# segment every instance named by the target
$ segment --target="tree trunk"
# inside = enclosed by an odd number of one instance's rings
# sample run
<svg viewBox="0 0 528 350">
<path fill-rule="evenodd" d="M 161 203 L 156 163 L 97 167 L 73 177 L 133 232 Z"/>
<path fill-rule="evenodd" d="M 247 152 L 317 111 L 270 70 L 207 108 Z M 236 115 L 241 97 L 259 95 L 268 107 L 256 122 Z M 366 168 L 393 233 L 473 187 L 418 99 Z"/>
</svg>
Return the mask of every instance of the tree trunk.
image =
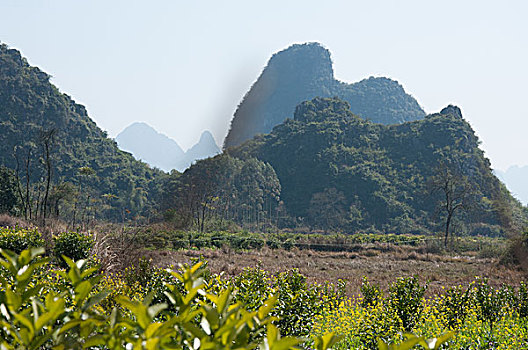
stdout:
<svg viewBox="0 0 528 350">
<path fill-rule="evenodd" d="M 202 214 L 201 221 L 200 232 L 203 233 L 204 231 L 204 224 L 206 212 L 207 209 L 206 206 L 202 206 Z"/>
<path fill-rule="evenodd" d="M 25 210 L 29 215 L 29 219 L 31 219 L 32 211 L 32 206 L 30 200 L 30 164 L 31 152 L 29 149 L 26 161 L 26 199 L 25 201 L 27 206 Z"/>
<path fill-rule="evenodd" d="M 45 151 L 47 174 L 45 193 L 43 203 L 43 219 L 45 223 L 45 221 L 47 213 L 48 205 L 49 192 L 51 180 L 51 170 L 50 149 L 50 143 L 49 145 L 50 140 L 46 139 L 48 140 L 45 140 Z"/>
<path fill-rule="evenodd" d="M 452 218 L 452 213 L 449 213 L 446 220 L 445 236 L 444 243 L 444 244 L 447 249 L 448 239 L 450 223 Z"/>
<path fill-rule="evenodd" d="M 24 218 L 26 221 L 28 219 L 27 206 L 22 190 L 20 176 L 20 163 L 18 157 L 15 150 L 15 153 L 16 165 L 15 172 L 17 184 L 17 190 L 20 200 L 22 203 L 23 208 Z"/>
</svg>

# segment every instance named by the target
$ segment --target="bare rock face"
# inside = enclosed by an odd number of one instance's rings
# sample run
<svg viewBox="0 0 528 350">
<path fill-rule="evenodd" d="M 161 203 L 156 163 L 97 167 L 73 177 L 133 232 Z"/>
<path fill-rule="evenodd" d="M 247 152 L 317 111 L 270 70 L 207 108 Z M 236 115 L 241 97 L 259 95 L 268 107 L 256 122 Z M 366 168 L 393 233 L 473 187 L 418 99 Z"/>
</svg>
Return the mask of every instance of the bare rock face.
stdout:
<svg viewBox="0 0 528 350">
<path fill-rule="evenodd" d="M 273 55 L 260 76 L 248 92 L 238 107 L 231 122 L 231 128 L 224 142 L 224 148 L 238 145 L 260 133 L 269 133 L 274 127 L 293 115 L 296 106 L 303 101 L 310 100 L 316 97 L 339 97 L 349 103 L 353 113 L 375 122 L 386 124 L 395 124 L 424 118 L 425 113 L 414 98 L 406 93 L 401 85 L 391 79 L 371 77 L 354 84 L 343 83 L 335 79 L 330 54 L 328 50 L 318 43 L 308 43 L 294 45 Z"/>
</svg>

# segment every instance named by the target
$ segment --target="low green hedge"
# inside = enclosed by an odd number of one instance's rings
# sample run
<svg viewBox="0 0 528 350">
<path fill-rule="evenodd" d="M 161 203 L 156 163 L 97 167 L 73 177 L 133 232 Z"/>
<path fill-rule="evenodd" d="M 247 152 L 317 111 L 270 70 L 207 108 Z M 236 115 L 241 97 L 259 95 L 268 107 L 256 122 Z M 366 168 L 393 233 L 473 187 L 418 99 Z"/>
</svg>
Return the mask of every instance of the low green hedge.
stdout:
<svg viewBox="0 0 528 350">
<path fill-rule="evenodd" d="M 41 235 L 37 229 L 24 229 L 17 227 L 13 228 L 0 228 L 0 248 L 12 251 L 16 253 L 20 253 L 24 250 L 31 248 L 39 247 L 45 245 Z"/>
<path fill-rule="evenodd" d="M 75 261 L 88 258 L 94 245 L 94 241 L 92 237 L 88 235 L 76 232 L 64 232 L 54 237 L 54 255 L 60 265 L 64 267 L 68 267 L 62 256 L 66 256 Z"/>
</svg>

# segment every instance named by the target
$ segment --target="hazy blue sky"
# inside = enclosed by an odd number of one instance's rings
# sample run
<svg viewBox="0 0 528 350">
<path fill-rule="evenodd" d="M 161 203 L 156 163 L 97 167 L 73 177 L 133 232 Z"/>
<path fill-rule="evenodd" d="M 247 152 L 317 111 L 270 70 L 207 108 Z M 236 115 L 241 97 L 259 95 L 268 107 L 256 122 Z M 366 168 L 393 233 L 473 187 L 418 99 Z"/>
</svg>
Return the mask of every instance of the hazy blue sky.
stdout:
<svg viewBox="0 0 528 350">
<path fill-rule="evenodd" d="M 483 146 L 494 167 L 504 169 L 513 164 L 528 165 L 528 111 L 526 107 L 528 72 L 528 1 L 286 1 L 158 1 L 0 0 L 0 41 L 20 50 L 28 60 L 53 76 L 52 80 L 59 88 L 87 107 L 91 117 L 113 137 L 133 121 L 144 121 L 177 140 L 183 148 L 189 148 L 206 128 L 210 130 L 221 145 L 235 108 L 273 53 L 295 43 L 319 41 L 331 51 L 337 79 L 352 83 L 370 76 L 386 76 L 398 80 L 419 102 L 427 112 L 435 112 L 450 103 L 458 105 L 483 142 Z"/>
</svg>

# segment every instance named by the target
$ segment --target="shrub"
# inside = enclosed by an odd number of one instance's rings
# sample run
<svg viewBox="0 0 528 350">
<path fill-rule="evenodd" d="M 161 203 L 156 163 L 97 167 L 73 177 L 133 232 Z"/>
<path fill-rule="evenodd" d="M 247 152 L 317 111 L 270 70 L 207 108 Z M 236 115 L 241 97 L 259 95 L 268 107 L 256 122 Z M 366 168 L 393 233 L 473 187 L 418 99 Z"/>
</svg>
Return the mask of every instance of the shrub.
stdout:
<svg viewBox="0 0 528 350">
<path fill-rule="evenodd" d="M 364 307 L 374 306 L 383 300 L 383 293 L 381 289 L 378 284 L 373 284 L 375 285 L 370 284 L 370 283 L 366 277 L 363 277 L 362 284 L 360 288 L 363 298 L 361 304 Z"/>
<path fill-rule="evenodd" d="M 54 255 L 60 265 L 64 267 L 68 266 L 62 257 L 63 255 L 75 261 L 88 258 L 91 250 L 94 244 L 93 238 L 84 234 L 76 232 L 64 232 L 55 237 L 54 251 Z"/>
<path fill-rule="evenodd" d="M 249 311 L 257 309 L 273 294 L 272 281 L 267 272 L 257 267 L 253 268 L 251 267 L 247 267 L 238 275 L 234 277 L 232 281 L 237 289 L 236 300 L 245 304 Z"/>
<path fill-rule="evenodd" d="M 486 322 L 489 324 L 491 331 L 493 328 L 494 324 L 500 316 L 500 312 L 502 308 L 504 300 L 502 297 L 502 291 L 499 291 L 490 286 L 487 277 L 483 279 L 478 279 L 475 285 L 474 292 L 474 301 L 477 308 L 477 316 L 479 320 Z"/>
<path fill-rule="evenodd" d="M 506 266 L 518 266 L 527 270 L 528 266 L 528 231 L 520 235 L 515 236 L 509 240 L 508 244 L 501 257 L 500 258 L 499 263 Z"/>
<path fill-rule="evenodd" d="M 405 331 L 410 332 L 419 319 L 421 313 L 423 308 L 422 299 L 428 286 L 420 286 L 417 276 L 412 277 L 406 277 L 398 278 L 389 288 L 388 303 L 389 307 L 399 318 Z"/>
<path fill-rule="evenodd" d="M 153 266 L 152 261 L 153 260 L 142 257 L 134 264 L 126 268 L 123 272 L 121 276 L 115 276 L 118 278 L 122 277 L 128 286 L 138 286 L 145 294 L 150 294 L 154 303 L 162 303 L 164 302 L 170 304 L 165 294 L 168 290 L 165 284 L 177 285 L 181 287 L 181 283 L 174 278 L 170 273 L 163 269 Z M 205 275 L 206 270 L 203 263 L 202 267 Z"/>
<path fill-rule="evenodd" d="M 258 237 L 254 237 L 252 238 L 248 238 L 246 243 L 247 249 L 259 249 L 263 247 L 265 242 L 264 239 Z"/>
<path fill-rule="evenodd" d="M 523 318 L 528 318 L 528 288 L 527 284 L 523 281 L 521 281 L 518 292 L 518 312 L 520 317 Z"/>
<path fill-rule="evenodd" d="M 279 318 L 275 323 L 281 333 L 285 335 L 304 336 L 308 335 L 315 321 L 315 316 L 321 312 L 324 305 L 328 309 L 336 306 L 344 299 L 346 283 L 340 280 L 337 286 L 329 283 L 322 285 L 308 284 L 305 276 L 296 269 L 289 270 L 276 275 L 271 275 L 258 267 L 255 268 L 245 268 L 242 273 L 233 278 L 231 282 L 237 291 L 235 300 L 246 305 L 249 310 L 255 310 L 262 306 L 269 297 L 275 294 L 278 298 L 275 308 L 271 311 L 271 315 Z"/>
<path fill-rule="evenodd" d="M 89 269 L 82 263 L 75 263 L 66 257 L 69 272 L 59 275 L 74 288 L 67 288 L 61 293 L 56 293 L 37 283 L 35 272 L 39 267 L 46 265 L 49 259 L 40 259 L 43 250 L 27 250 L 18 255 L 1 251 L 4 258 L 0 262 L 6 269 L 2 278 L 5 290 L 0 296 L 1 311 L 0 316 L 0 349 L 34 349 L 45 348 L 68 349 L 95 348 L 120 349 L 126 348 L 141 349 L 256 349 L 259 345 L 250 339 L 250 333 L 257 328 L 267 328 L 260 348 L 274 350 L 295 349 L 304 340 L 292 337 L 282 337 L 272 322 L 276 319 L 269 314 L 278 300 L 274 297 L 268 298 L 258 310 L 248 311 L 240 303 L 233 303 L 233 288 L 222 289 L 217 293 L 207 292 L 200 263 L 184 269 L 181 273 L 172 273 L 174 279 L 180 281 L 183 288 L 168 284 L 167 296 L 170 304 L 179 312 L 175 314 L 167 313 L 168 303 L 152 304 L 152 299 L 148 296 L 142 301 L 133 300 L 127 295 L 117 295 L 115 300 L 119 307 L 115 307 L 109 315 L 98 312 L 98 304 L 109 294 L 105 292 L 98 293 L 96 288 L 101 276 L 91 277 L 95 270 Z M 315 349 L 326 350 L 340 339 L 331 333 L 313 339 Z M 121 314 L 120 309 L 128 311 Z M 166 319 L 159 319 L 162 314 Z"/>
<path fill-rule="evenodd" d="M 283 335 L 307 336 L 315 322 L 315 315 L 319 313 L 322 309 L 322 305 L 318 290 L 316 286 L 307 284 L 306 277 L 300 273 L 296 268 L 288 271 L 280 273 L 277 277 L 276 284 L 276 288 L 278 291 L 278 302 L 276 308 L 276 315 L 280 318 L 277 325 Z"/>
<path fill-rule="evenodd" d="M 266 241 L 266 245 L 271 249 L 279 249 L 281 246 L 281 242 L 275 239 L 267 239 Z"/>
<path fill-rule="evenodd" d="M 454 330 L 462 324 L 464 323 L 470 309 L 472 301 L 472 294 L 470 288 L 463 289 L 460 285 L 446 290 L 445 294 L 442 299 L 441 310 L 445 317 L 446 325 L 449 329 Z"/>
<path fill-rule="evenodd" d="M 283 242 L 282 246 L 284 249 L 289 251 L 290 250 L 294 247 L 294 243 L 293 239 L 287 239 L 287 240 Z"/>
<path fill-rule="evenodd" d="M 0 228 L 0 248 L 9 250 L 14 252 L 18 254 L 27 249 L 39 247 L 44 245 L 44 242 L 40 233 L 35 229 L 30 230 L 28 229 L 22 229 L 18 227 L 12 228 Z"/>
</svg>

